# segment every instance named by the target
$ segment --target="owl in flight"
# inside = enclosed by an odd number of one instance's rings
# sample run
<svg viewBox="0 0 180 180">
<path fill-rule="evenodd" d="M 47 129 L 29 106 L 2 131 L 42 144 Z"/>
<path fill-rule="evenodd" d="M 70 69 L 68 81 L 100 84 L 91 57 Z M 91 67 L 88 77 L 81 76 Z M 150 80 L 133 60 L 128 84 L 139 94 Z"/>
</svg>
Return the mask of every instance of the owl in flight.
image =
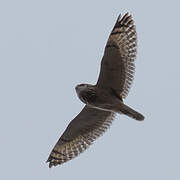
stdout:
<svg viewBox="0 0 180 180">
<path fill-rule="evenodd" d="M 55 166 L 63 163 L 77 156 L 82 152 L 88 148 L 93 142 L 95 140 L 105 132 L 109 127 L 116 114 L 117 113 L 126 115 L 136 120 L 140 121 L 144 120 L 144 116 L 131 108 L 129 106 L 125 105 L 123 101 L 126 97 L 128 93 L 131 86 L 134 75 L 135 67 L 134 62 L 136 57 L 137 45 L 137 37 L 134 22 L 130 14 L 129 16 L 127 12 L 123 17 L 119 16 L 110 35 L 105 48 L 104 55 L 101 62 L 101 67 L 99 77 L 96 85 L 84 84 L 77 85 L 75 88 L 78 96 L 81 101 L 86 104 L 82 110 L 70 123 L 54 147 L 47 161 L 49 163 L 49 167 Z"/>
</svg>

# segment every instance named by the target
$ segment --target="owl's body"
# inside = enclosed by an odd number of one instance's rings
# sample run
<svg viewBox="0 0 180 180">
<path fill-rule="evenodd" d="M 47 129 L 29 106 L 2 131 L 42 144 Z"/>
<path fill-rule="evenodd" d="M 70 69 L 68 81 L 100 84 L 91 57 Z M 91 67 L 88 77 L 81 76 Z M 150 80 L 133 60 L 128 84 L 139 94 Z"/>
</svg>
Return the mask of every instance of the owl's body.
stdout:
<svg viewBox="0 0 180 180">
<path fill-rule="evenodd" d="M 108 40 L 105 48 L 104 55 L 101 62 L 101 68 L 98 80 L 96 85 L 82 84 L 76 86 L 76 91 L 78 96 L 82 102 L 86 104 L 82 111 L 72 120 L 54 147 L 47 161 L 49 163 L 49 167 L 55 166 L 63 163 L 77 156 L 82 152 L 88 148 L 91 144 L 109 128 L 114 118 L 116 113 L 124 114 L 135 119 L 140 121 L 144 119 L 144 116 L 124 104 L 124 100 L 128 93 L 131 86 L 133 80 L 135 67 L 134 62 L 136 57 L 137 41 L 135 26 L 131 16 L 130 17 L 127 12 L 123 17 L 119 16 L 111 33 Z"/>
<path fill-rule="evenodd" d="M 122 114 L 129 116 L 137 120 L 144 120 L 144 116 L 137 112 L 132 109 L 123 103 L 123 101 L 121 97 L 116 94 L 115 90 L 112 89 L 108 91 L 108 90 L 100 88 L 97 87 L 97 86 L 86 84 L 81 84 L 77 86 L 76 87 L 76 91 L 78 96 L 81 101 L 90 107 L 105 111 Z"/>
</svg>

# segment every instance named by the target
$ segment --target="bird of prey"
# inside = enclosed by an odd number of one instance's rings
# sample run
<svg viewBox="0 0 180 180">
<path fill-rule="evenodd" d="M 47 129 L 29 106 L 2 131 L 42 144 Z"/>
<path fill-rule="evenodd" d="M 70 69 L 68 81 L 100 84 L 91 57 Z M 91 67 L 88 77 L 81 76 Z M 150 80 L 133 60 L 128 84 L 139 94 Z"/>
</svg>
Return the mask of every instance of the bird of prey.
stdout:
<svg viewBox="0 0 180 180">
<path fill-rule="evenodd" d="M 84 84 L 77 85 L 75 88 L 79 98 L 85 105 L 81 112 L 72 120 L 54 147 L 47 161 L 49 163 L 49 167 L 55 166 L 66 162 L 77 156 L 82 152 L 88 148 L 92 143 L 108 129 L 111 123 L 114 118 L 116 113 L 123 114 L 140 121 L 144 120 L 144 116 L 131 108 L 129 106 L 125 105 L 123 101 L 126 97 L 128 93 L 131 86 L 134 75 L 135 67 L 134 62 L 136 57 L 137 47 L 137 38 L 135 26 L 133 21 L 132 16 L 127 13 L 123 17 L 122 18 L 120 14 L 113 28 L 106 45 L 103 57 L 101 63 L 101 67 L 99 77 L 96 85 Z"/>
</svg>

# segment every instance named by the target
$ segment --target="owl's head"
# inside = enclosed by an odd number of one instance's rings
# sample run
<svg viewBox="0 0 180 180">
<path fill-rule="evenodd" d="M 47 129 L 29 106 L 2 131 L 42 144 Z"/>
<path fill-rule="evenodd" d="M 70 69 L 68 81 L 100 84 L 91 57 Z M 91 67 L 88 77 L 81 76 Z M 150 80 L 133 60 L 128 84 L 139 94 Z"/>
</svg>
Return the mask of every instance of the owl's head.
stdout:
<svg viewBox="0 0 180 180">
<path fill-rule="evenodd" d="M 75 89 L 77 94 L 79 95 L 82 91 L 86 91 L 87 90 L 89 86 L 93 86 L 89 84 L 80 84 L 76 86 Z"/>
<path fill-rule="evenodd" d="M 86 101 L 87 97 L 86 99 L 87 96 L 92 94 L 94 89 L 94 86 L 89 84 L 80 84 L 76 86 L 75 89 L 78 96 L 82 102 L 87 103 Z"/>
</svg>

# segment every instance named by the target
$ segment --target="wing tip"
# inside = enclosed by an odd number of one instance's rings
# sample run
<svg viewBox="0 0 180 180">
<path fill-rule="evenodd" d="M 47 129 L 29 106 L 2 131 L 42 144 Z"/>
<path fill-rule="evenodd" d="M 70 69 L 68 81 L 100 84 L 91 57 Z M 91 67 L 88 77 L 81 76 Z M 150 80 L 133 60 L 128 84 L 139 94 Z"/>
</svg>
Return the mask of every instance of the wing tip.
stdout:
<svg viewBox="0 0 180 180">
<path fill-rule="evenodd" d="M 54 166 L 56 166 L 62 163 L 56 161 L 50 156 L 46 162 L 47 163 L 49 163 L 48 167 L 49 165 L 49 169 L 50 168 Z"/>
<path fill-rule="evenodd" d="M 121 13 L 120 13 L 117 19 L 117 22 L 119 22 L 121 18 Z"/>
<path fill-rule="evenodd" d="M 49 166 L 50 169 L 53 165 L 51 162 L 50 157 L 49 157 L 46 162 L 47 163 L 49 163 L 48 167 Z"/>
<path fill-rule="evenodd" d="M 120 16 L 122 15 L 120 13 L 113 28 L 112 32 L 117 31 L 115 30 L 122 27 L 126 28 L 135 27 L 133 18 L 131 14 L 130 15 L 128 11 L 124 16 Z"/>
<path fill-rule="evenodd" d="M 123 24 L 127 25 L 135 23 L 134 22 L 132 18 L 132 16 L 128 11 L 127 14 L 126 12 L 124 16 L 121 16 L 121 12 L 118 17 L 115 25 L 119 24 L 123 25 Z"/>
</svg>

